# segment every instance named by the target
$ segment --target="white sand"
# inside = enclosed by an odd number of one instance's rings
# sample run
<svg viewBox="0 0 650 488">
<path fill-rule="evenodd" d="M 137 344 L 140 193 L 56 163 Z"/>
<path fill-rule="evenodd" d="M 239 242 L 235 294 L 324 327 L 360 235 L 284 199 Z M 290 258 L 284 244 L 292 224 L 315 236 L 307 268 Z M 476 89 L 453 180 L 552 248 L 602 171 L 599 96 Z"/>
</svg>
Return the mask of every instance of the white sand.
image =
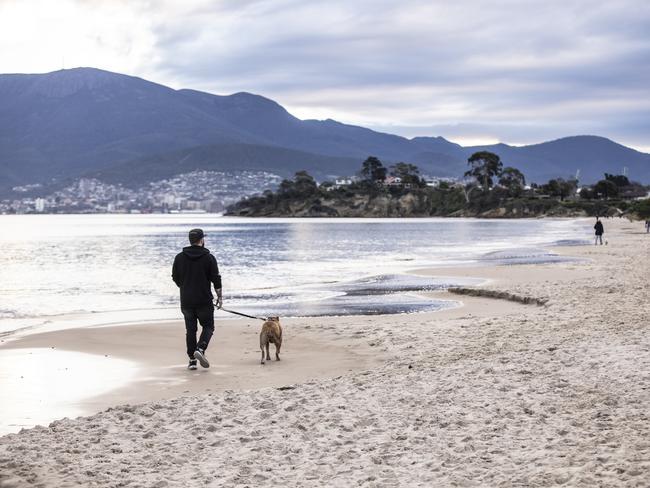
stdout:
<svg viewBox="0 0 650 488">
<path fill-rule="evenodd" d="M 263 388 L 222 391 L 119 407 L 88 417 L 62 421 L 0 438 L 0 486 L 567 486 L 650 486 L 650 388 L 649 279 L 650 237 L 641 233 L 641 224 L 606 221 L 608 246 L 569 248 L 566 253 L 583 255 L 593 260 L 585 264 L 565 264 L 443 271 L 494 278 L 489 288 L 550 299 L 547 306 L 521 305 L 496 300 L 460 297 L 469 306 L 437 314 L 304 320 L 292 323 L 288 337 L 309 337 L 331 347 L 374 351 L 378 362 L 370 370 L 361 366 L 336 377 L 301 381 L 291 389 Z M 287 345 L 284 362 L 266 364 L 282 376 L 291 368 L 291 348 Z"/>
<path fill-rule="evenodd" d="M 303 326 L 299 334 L 292 334 L 295 320 L 285 320 L 286 339 L 281 363 L 269 362 L 265 368 L 260 366 L 259 333 L 261 321 L 219 320 L 207 354 L 213 366 L 192 372 L 186 369 L 188 359 L 185 352 L 185 327 L 181 321 L 161 323 L 70 329 L 24 336 L 0 346 L 0 434 L 19 431 L 21 427 L 32 427 L 37 424 L 46 425 L 58 418 L 94 414 L 117 404 L 142 403 L 213 391 L 255 389 L 270 386 L 280 386 L 323 377 L 331 377 L 352 371 L 371 369 L 376 362 L 372 355 L 372 348 L 358 340 L 358 347 L 344 347 Z"/>
</svg>

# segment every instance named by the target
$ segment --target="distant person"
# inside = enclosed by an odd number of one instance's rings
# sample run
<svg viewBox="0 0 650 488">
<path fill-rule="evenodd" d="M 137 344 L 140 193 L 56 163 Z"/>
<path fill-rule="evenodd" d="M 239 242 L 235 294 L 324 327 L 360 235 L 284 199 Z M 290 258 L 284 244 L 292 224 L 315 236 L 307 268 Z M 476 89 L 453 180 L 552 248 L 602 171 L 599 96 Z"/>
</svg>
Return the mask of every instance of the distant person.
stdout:
<svg viewBox="0 0 650 488">
<path fill-rule="evenodd" d="M 603 243 L 602 236 L 604 233 L 604 228 L 602 223 L 598 216 L 596 222 L 594 226 L 595 232 L 595 244 L 596 246 L 600 240 L 600 245 L 604 244 Z"/>
<path fill-rule="evenodd" d="M 214 306 L 211 285 L 214 286 L 217 296 L 217 309 L 222 307 L 222 283 L 216 259 L 205 246 L 205 236 L 202 229 L 191 229 L 189 233 L 190 246 L 184 247 L 181 253 L 177 254 L 174 260 L 172 270 L 172 279 L 180 289 L 181 310 L 185 321 L 187 354 L 189 358 L 188 370 L 197 370 L 197 359 L 203 368 L 208 368 L 210 364 L 205 353 L 214 331 Z M 202 328 L 199 340 L 197 345 L 197 319 Z"/>
<path fill-rule="evenodd" d="M 645 223 L 646 232 L 649 233 L 650 233 L 650 220 L 646 220 Z"/>
</svg>

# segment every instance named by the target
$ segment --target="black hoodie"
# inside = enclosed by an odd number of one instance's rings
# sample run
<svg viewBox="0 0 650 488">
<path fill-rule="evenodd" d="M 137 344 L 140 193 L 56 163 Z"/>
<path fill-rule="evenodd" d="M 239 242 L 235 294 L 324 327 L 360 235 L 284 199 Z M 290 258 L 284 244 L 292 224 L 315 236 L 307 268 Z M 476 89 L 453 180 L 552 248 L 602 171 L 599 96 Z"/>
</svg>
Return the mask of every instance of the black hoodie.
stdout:
<svg viewBox="0 0 650 488">
<path fill-rule="evenodd" d="M 598 235 L 603 235 L 604 231 L 604 229 L 603 225 L 601 221 L 597 221 L 595 225 L 594 224 L 595 234 Z"/>
<path fill-rule="evenodd" d="M 212 303 L 213 297 L 210 284 L 214 284 L 215 289 L 220 289 L 222 284 L 216 259 L 207 248 L 199 246 L 187 246 L 175 257 L 172 269 L 172 279 L 180 289 L 181 307 L 196 307 Z"/>
</svg>

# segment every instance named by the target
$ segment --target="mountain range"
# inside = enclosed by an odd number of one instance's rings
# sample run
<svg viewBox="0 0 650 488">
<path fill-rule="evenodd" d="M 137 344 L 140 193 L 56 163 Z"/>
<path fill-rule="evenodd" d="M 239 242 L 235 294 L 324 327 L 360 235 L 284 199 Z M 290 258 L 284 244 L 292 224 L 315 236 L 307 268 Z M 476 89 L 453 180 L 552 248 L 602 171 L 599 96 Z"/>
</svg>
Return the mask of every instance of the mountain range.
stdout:
<svg viewBox="0 0 650 488">
<path fill-rule="evenodd" d="M 92 68 L 76 68 L 43 74 L 0 74 L 0 191 L 19 185 L 65 181 L 82 176 L 93 177 L 129 185 L 155 180 L 198 169 L 230 170 L 263 169 L 286 176 L 304 168 L 320 178 L 354 174 L 368 155 L 375 155 L 387 164 L 403 161 L 417 164 L 425 174 L 459 178 L 466 169 L 468 156 L 479 149 L 498 153 L 505 165 L 520 168 L 531 181 L 543 182 L 553 177 L 571 177 L 579 170 L 581 183 L 601 179 L 604 172 L 618 173 L 627 166 L 631 180 L 650 182 L 650 156 L 598 136 L 573 136 L 539 144 L 517 147 L 504 144 L 464 147 L 440 137 L 416 137 L 411 139 L 329 120 L 300 120 L 277 103 L 265 97 L 244 92 L 223 96 L 187 89 L 177 90 L 139 78 Z"/>
</svg>

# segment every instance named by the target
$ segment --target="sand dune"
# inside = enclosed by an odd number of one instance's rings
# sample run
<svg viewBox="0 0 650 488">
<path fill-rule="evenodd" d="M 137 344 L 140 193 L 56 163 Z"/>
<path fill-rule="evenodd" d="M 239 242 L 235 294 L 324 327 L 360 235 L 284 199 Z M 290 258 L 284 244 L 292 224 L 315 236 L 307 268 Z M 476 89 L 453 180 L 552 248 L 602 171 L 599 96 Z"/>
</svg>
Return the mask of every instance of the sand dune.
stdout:
<svg viewBox="0 0 650 488">
<path fill-rule="evenodd" d="M 313 319 L 291 323 L 292 335 L 316 338 L 327 345 L 374 353 L 374 361 L 328 378 L 326 373 L 288 385 L 246 390 L 226 390 L 117 407 L 88 417 L 59 421 L 0 438 L 0 486 L 242 486 L 584 486 L 649 486 L 650 482 L 650 351 L 649 316 L 650 237 L 639 232 L 640 224 L 608 221 L 608 246 L 571 247 L 564 252 L 587 257 L 590 262 L 444 271 L 491 278 L 485 288 L 549 300 L 545 306 L 519 304 L 486 298 L 460 297 L 469 306 L 439 313 L 396 316 Z M 291 351 L 287 345 L 287 361 L 268 365 L 278 371 L 290 367 Z"/>
</svg>

